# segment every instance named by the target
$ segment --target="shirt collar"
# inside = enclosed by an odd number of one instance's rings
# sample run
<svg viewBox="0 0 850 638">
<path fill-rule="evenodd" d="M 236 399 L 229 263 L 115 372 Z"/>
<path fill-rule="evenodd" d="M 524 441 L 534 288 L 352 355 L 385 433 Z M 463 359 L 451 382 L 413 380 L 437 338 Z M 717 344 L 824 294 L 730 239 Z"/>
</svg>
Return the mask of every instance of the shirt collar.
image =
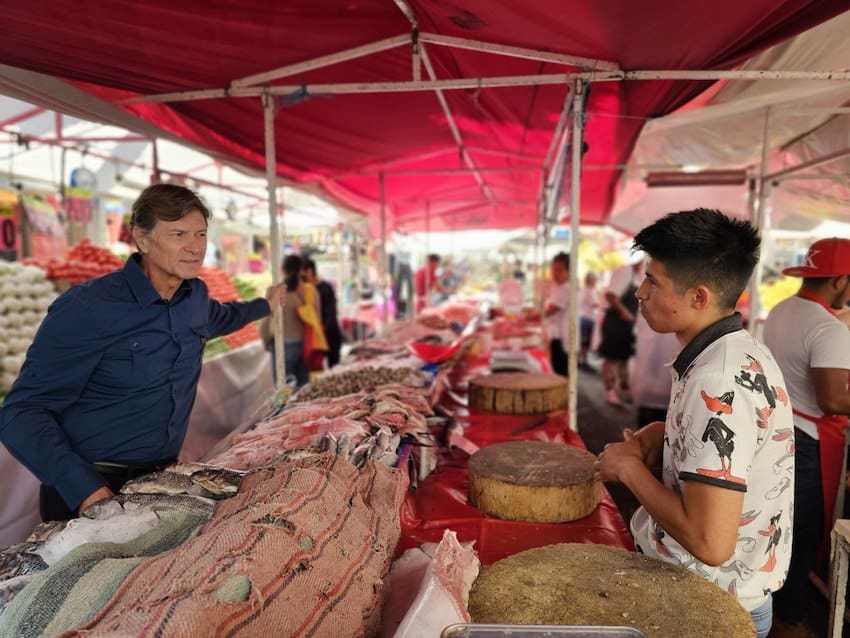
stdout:
<svg viewBox="0 0 850 638">
<path fill-rule="evenodd" d="M 802 289 L 798 291 L 797 296 L 801 298 L 809 300 L 819 304 L 828 312 L 833 316 L 837 318 L 837 313 L 828 305 L 824 299 L 814 293 L 807 290 Z"/>
<path fill-rule="evenodd" d="M 131 291 L 142 308 L 148 307 L 162 298 L 152 285 L 150 281 L 143 273 L 140 266 L 141 256 L 138 252 L 130 256 L 125 263 L 123 270 L 124 275 L 129 285 Z M 174 298 L 179 295 L 188 294 L 192 291 L 188 281 L 183 280 L 175 293 Z"/>
<path fill-rule="evenodd" d="M 691 340 L 683 349 L 672 364 L 679 377 L 683 376 L 689 366 L 708 346 L 723 336 L 743 329 L 742 315 L 736 312 L 731 315 L 723 318 L 708 326 Z"/>
</svg>

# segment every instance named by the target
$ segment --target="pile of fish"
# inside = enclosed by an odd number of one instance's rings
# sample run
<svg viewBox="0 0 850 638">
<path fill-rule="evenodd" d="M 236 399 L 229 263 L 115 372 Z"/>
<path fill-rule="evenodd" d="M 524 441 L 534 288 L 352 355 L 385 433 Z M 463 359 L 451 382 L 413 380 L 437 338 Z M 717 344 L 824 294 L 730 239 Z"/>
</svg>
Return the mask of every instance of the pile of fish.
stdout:
<svg viewBox="0 0 850 638">
<path fill-rule="evenodd" d="M 154 555 L 180 545 L 211 517 L 214 509 L 214 501 L 204 498 L 157 494 L 120 495 L 97 503 L 86 509 L 83 516 L 69 521 L 45 523 L 39 525 L 25 541 L 0 552 L 0 614 L 0 635 L 18 635 L 3 633 L 2 628 L 6 609 L 28 584 L 49 581 L 65 586 L 73 585 L 80 571 L 87 569 L 90 562 L 107 558 Z"/>
<path fill-rule="evenodd" d="M 251 430 L 234 436 L 229 447 L 210 459 L 211 464 L 241 470 L 254 469 L 279 460 L 328 451 L 334 452 L 359 467 L 371 458 L 389 466 L 397 464 L 397 451 L 402 439 L 428 445 L 433 443 L 429 430 L 428 418 L 434 415 L 423 389 L 398 384 L 381 386 L 370 391 L 289 404 L 284 410 L 260 422 Z"/>
<path fill-rule="evenodd" d="M 113 546 L 113 552 L 94 557 L 91 550 L 66 557 L 64 573 L 53 567 L 42 573 L 14 600 L 0 618 L 0 635 L 22 637 L 62 634 L 72 636 L 316 636 L 374 636 L 379 628 L 385 580 L 400 533 L 399 514 L 405 487 L 400 472 L 372 462 L 359 471 L 335 454 L 323 454 L 248 473 L 235 496 L 218 502 L 214 514 L 197 533 L 177 547 L 154 554 L 129 555 Z"/>
</svg>

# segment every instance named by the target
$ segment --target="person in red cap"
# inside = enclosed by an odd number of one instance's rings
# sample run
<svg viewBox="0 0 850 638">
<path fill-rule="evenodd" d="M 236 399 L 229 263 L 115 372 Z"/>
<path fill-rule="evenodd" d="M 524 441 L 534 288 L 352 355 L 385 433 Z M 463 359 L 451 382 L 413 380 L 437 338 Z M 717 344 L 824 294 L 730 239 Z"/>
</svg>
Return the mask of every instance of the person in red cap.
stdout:
<svg viewBox="0 0 850 638">
<path fill-rule="evenodd" d="M 785 379 L 794 414 L 795 444 L 795 502 L 792 556 L 789 574 L 783 588 L 774 595 L 777 617 L 788 623 L 802 622 L 811 594 L 807 573 L 816 565 L 818 549 L 832 525 L 834 506 L 839 487 L 844 447 L 844 433 L 850 408 L 847 377 L 850 372 L 850 330 L 835 314 L 850 300 L 850 239 L 830 238 L 817 241 L 808 250 L 803 264 L 785 269 L 782 274 L 802 278 L 802 285 L 796 295 L 781 302 L 769 314 L 764 325 L 764 341 L 773 353 Z"/>
</svg>

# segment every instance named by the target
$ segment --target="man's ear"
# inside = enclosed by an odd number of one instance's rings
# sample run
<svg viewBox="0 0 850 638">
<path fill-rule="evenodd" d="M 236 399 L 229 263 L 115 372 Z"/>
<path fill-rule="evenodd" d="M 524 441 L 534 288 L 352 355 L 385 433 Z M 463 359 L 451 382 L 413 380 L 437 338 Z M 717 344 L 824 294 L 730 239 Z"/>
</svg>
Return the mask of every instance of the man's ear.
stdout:
<svg viewBox="0 0 850 638">
<path fill-rule="evenodd" d="M 137 226 L 132 226 L 132 238 L 138 250 L 142 255 L 147 254 L 148 250 L 148 240 L 147 236 L 143 230 Z"/>
<path fill-rule="evenodd" d="M 703 285 L 699 285 L 691 290 L 692 300 L 692 307 L 698 310 L 702 310 L 709 305 L 713 297 L 712 291 Z"/>
</svg>

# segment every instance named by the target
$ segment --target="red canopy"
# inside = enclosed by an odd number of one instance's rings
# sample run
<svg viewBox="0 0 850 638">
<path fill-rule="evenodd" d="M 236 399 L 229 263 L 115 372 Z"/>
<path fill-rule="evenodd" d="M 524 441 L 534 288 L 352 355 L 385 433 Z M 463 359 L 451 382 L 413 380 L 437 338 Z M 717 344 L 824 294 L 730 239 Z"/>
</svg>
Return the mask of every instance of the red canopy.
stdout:
<svg viewBox="0 0 850 638">
<path fill-rule="evenodd" d="M 568 93 L 567 76 L 561 84 L 447 90 L 443 93 L 462 145 L 457 144 L 447 115 L 433 90 L 326 95 L 296 90 L 280 98 L 276 126 L 278 173 L 297 182 L 316 184 L 346 206 L 374 215 L 380 202 L 379 172 L 384 170 L 388 229 L 421 230 L 429 218 L 431 230 L 533 226 L 537 220 L 544 161 Z M 390 0 L 231 0 L 212 3 L 120 0 L 97 4 L 65 0 L 46 0 L 30 4 L 6 3 L 0 57 L 5 64 L 60 77 L 111 103 L 133 96 L 233 87 L 234 80 L 399 36 L 412 36 L 411 22 Z M 762 49 L 842 12 L 842 4 L 827 0 L 720 0 L 689 2 L 674 0 L 537 0 L 525 3 L 509 0 L 409 0 L 421 40 L 439 79 L 560 74 L 600 67 L 593 60 L 609 61 L 621 69 L 728 69 Z M 587 105 L 585 172 L 582 180 L 581 219 L 584 224 L 606 220 L 621 165 L 627 159 L 645 118 L 669 113 L 703 91 L 706 81 L 593 81 Z M 242 164 L 264 167 L 263 123 L 260 99 L 255 96 L 123 105 L 125 109 L 178 136 Z M 407 42 L 367 55 L 272 80 L 271 86 L 410 81 L 412 77 L 412 45 Z M 531 50 L 521 57 L 492 54 L 481 43 Z M 545 53 L 590 58 L 570 65 Z M 446 172 L 473 166 L 480 172 Z M 446 47 L 445 37 L 465 39 Z"/>
</svg>

